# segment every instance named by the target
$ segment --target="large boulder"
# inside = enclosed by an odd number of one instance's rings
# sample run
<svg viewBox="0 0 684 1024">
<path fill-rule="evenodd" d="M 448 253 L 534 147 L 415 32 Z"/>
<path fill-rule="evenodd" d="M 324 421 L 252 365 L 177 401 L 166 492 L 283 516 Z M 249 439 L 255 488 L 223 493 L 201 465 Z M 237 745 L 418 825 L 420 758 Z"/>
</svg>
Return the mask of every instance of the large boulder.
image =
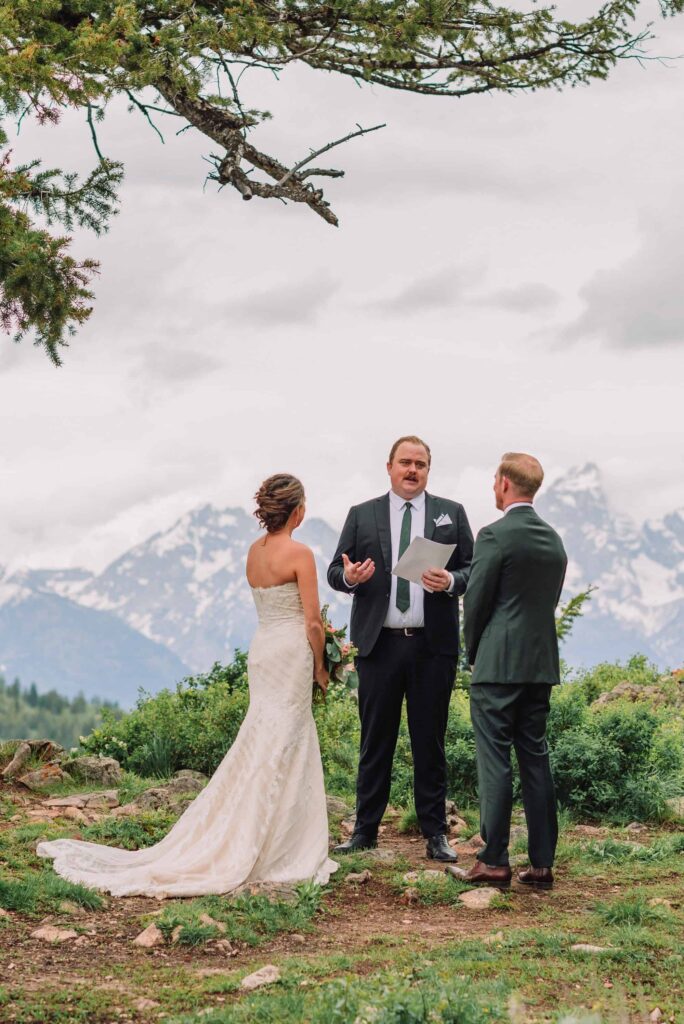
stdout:
<svg viewBox="0 0 684 1024">
<path fill-rule="evenodd" d="M 658 706 L 668 703 L 669 699 L 668 693 L 661 687 L 654 685 L 640 685 L 625 679 L 612 689 L 601 694 L 593 703 L 593 707 L 601 707 L 620 699 L 634 702 L 646 702 L 654 706 Z"/>
<path fill-rule="evenodd" d="M 116 785 L 121 781 L 123 773 L 119 762 L 115 759 L 110 757 L 90 756 L 86 755 L 74 758 L 63 762 L 62 767 L 73 779 L 87 783 L 108 786 Z"/>
<path fill-rule="evenodd" d="M 64 781 L 66 777 L 58 763 L 50 763 L 43 765 L 37 769 L 18 777 L 17 781 L 31 790 L 38 791 Z"/>
<path fill-rule="evenodd" d="M 31 740 L 22 740 L 11 741 L 3 745 L 13 751 L 11 759 L 0 773 L 3 778 L 8 779 L 17 777 L 29 760 L 36 758 L 44 762 L 60 763 L 65 749 L 60 745 L 50 740 L 45 739 Z"/>
</svg>

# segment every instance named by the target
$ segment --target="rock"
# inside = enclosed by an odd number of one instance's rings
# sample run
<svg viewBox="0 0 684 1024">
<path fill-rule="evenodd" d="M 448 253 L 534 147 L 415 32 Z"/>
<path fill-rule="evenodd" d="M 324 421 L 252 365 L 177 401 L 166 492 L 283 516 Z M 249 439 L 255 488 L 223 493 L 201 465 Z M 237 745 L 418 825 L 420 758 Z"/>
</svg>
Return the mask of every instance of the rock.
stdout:
<svg viewBox="0 0 684 1024">
<path fill-rule="evenodd" d="M 357 884 L 364 884 L 372 879 L 372 873 L 367 868 L 365 870 L 359 873 L 350 873 L 346 875 L 344 881 L 348 883 Z"/>
<path fill-rule="evenodd" d="M 60 762 L 64 753 L 64 747 L 50 740 L 49 739 L 32 740 L 10 741 L 17 743 L 12 759 L 0 774 L 5 778 L 15 778 L 30 757 L 35 757 L 45 762 L 50 761 Z"/>
<path fill-rule="evenodd" d="M 67 941 L 78 938 L 77 932 L 71 929 L 65 929 L 49 925 L 45 925 L 31 933 L 31 938 L 38 939 L 49 942 L 53 944 L 60 944 Z"/>
<path fill-rule="evenodd" d="M 42 801 L 42 806 L 49 808 L 74 808 L 81 809 L 86 806 L 86 795 L 74 794 L 69 796 L 58 798 L 53 798 Z"/>
<path fill-rule="evenodd" d="M 398 855 L 393 849 L 382 849 L 377 848 L 365 851 L 363 856 L 379 863 L 393 864 L 397 859 Z"/>
<path fill-rule="evenodd" d="M 152 923 L 133 940 L 133 944 L 146 948 L 151 948 L 163 944 L 164 940 L 163 934 L 156 924 Z"/>
<path fill-rule="evenodd" d="M 488 945 L 497 944 L 504 942 L 504 935 L 503 931 L 498 931 L 498 932 L 487 936 L 482 940 L 484 944 Z"/>
<path fill-rule="evenodd" d="M 443 878 L 444 872 L 440 870 L 430 869 L 407 872 L 403 877 L 404 881 L 412 884 L 422 879 L 436 878 L 441 879 Z"/>
<path fill-rule="evenodd" d="M 460 894 L 459 899 L 467 908 L 477 910 L 482 910 L 490 907 L 493 900 L 501 895 L 498 889 L 487 887 L 481 887 Z"/>
<path fill-rule="evenodd" d="M 684 796 L 677 797 L 666 799 L 666 806 L 671 816 L 677 819 L 684 820 Z"/>
<path fill-rule="evenodd" d="M 654 897 L 648 900 L 648 906 L 663 906 L 669 909 L 671 909 L 673 905 L 672 901 L 666 898 Z"/>
<path fill-rule="evenodd" d="M 199 783 L 203 786 L 209 781 L 209 777 L 203 773 L 193 770 L 187 769 L 183 769 L 174 773 L 173 778 L 176 779 L 191 779 Z"/>
<path fill-rule="evenodd" d="M 108 785 L 114 785 L 121 781 L 123 773 L 119 763 L 115 758 L 85 755 L 68 760 L 63 763 L 64 770 L 74 779 L 81 779 L 86 782 Z"/>
<path fill-rule="evenodd" d="M 511 842 L 513 842 L 524 837 L 527 838 L 527 829 L 524 825 L 519 825 L 511 828 L 510 833 L 510 838 Z"/>
<path fill-rule="evenodd" d="M 280 971 L 275 965 L 267 965 L 244 978 L 240 984 L 241 991 L 252 991 L 256 989 L 279 981 L 281 976 Z"/>
<path fill-rule="evenodd" d="M 571 945 L 570 950 L 577 952 L 581 952 L 591 954 L 600 954 L 612 951 L 608 947 L 603 947 L 591 944 L 583 943 L 578 943 Z"/>
<path fill-rule="evenodd" d="M 86 794 L 86 809 L 112 809 L 119 806 L 119 799 L 117 790 L 104 790 Z"/>
<path fill-rule="evenodd" d="M 655 1007 L 649 1015 L 649 1021 L 654 1024 L 658 1024 L 663 1018 L 663 1013 L 659 1007 Z"/>
<path fill-rule="evenodd" d="M 16 749 L 12 758 L 8 765 L 2 770 L 1 774 L 3 778 L 8 779 L 14 777 L 21 769 L 26 762 L 32 755 L 30 744 L 26 741 L 22 741 Z"/>
<path fill-rule="evenodd" d="M 338 797 L 326 795 L 327 812 L 329 816 L 345 816 L 349 814 L 349 807 L 347 803 Z"/>
<path fill-rule="evenodd" d="M 456 803 L 452 800 L 447 799 L 445 802 L 445 814 L 448 816 L 457 814 L 457 807 Z"/>
<path fill-rule="evenodd" d="M 18 778 L 17 781 L 32 790 L 37 791 L 64 780 L 66 776 L 57 763 L 53 762 L 44 765 L 40 768 L 30 772 Z"/>
<path fill-rule="evenodd" d="M 468 825 L 466 821 L 457 815 L 449 815 L 447 818 L 447 823 L 450 834 L 458 836 L 461 835 L 468 830 Z"/>
<path fill-rule="evenodd" d="M 178 925 L 171 931 L 171 940 L 172 944 L 176 944 L 179 940 L 183 930 L 183 925 Z"/>
<path fill-rule="evenodd" d="M 9 919 L 11 918 L 11 914 L 9 912 L 2 908 L 0 908 L 0 919 Z"/>
<path fill-rule="evenodd" d="M 401 902 L 409 906 L 417 905 L 419 901 L 419 895 L 418 890 L 414 887 L 409 887 L 402 893 Z"/>
<path fill-rule="evenodd" d="M 143 997 L 141 997 L 136 1000 L 132 1004 L 135 1009 L 140 1012 L 158 1007 L 160 1003 L 154 1000 Z"/>
<path fill-rule="evenodd" d="M 135 802 L 136 812 L 162 809 L 177 811 L 185 809 L 198 793 L 204 788 L 205 782 L 194 777 L 192 776 L 175 777 L 167 783 L 147 790 L 138 797 Z"/>
<path fill-rule="evenodd" d="M 642 823 L 636 821 L 631 823 L 626 826 L 626 831 L 630 832 L 635 833 L 646 831 L 646 826 Z"/>
<path fill-rule="evenodd" d="M 61 812 L 60 816 L 74 821 L 83 822 L 87 822 L 87 818 L 83 811 L 76 807 L 67 807 Z"/>
<path fill-rule="evenodd" d="M 444 869 L 446 874 L 455 878 L 459 880 L 465 880 L 467 877 L 467 871 L 461 867 L 453 864 L 450 864 Z"/>
<path fill-rule="evenodd" d="M 74 947 L 78 947 L 80 948 L 89 944 L 89 940 L 88 936 L 84 935 L 80 935 L 74 942 Z"/>
<path fill-rule="evenodd" d="M 306 944 L 306 938 L 303 934 L 294 933 L 289 936 L 290 940 L 298 945 L 302 945 Z"/>
<path fill-rule="evenodd" d="M 207 914 L 201 914 L 199 919 L 202 924 L 209 927 L 213 927 L 223 934 L 227 931 L 227 926 L 223 922 L 217 921 Z"/>
<path fill-rule="evenodd" d="M 577 825 L 574 829 L 575 832 L 580 835 L 593 837 L 602 836 L 605 832 L 604 828 L 590 825 Z"/>
<path fill-rule="evenodd" d="M 87 912 L 84 907 L 71 901 L 65 900 L 58 905 L 58 913 L 81 917 L 87 916 Z"/>
<path fill-rule="evenodd" d="M 238 950 L 234 948 L 231 942 L 227 939 L 220 939 L 215 941 L 214 948 L 219 951 L 230 957 L 237 956 L 238 954 Z"/>
<path fill-rule="evenodd" d="M 356 815 L 352 815 L 345 819 L 340 822 L 340 826 L 344 833 L 351 836 L 354 830 Z"/>
</svg>

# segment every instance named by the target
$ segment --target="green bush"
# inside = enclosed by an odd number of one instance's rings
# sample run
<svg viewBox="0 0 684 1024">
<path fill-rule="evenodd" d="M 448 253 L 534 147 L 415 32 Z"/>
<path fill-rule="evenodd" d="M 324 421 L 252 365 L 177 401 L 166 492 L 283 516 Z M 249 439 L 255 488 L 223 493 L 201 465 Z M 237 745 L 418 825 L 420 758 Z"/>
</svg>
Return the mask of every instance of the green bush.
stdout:
<svg viewBox="0 0 684 1024">
<path fill-rule="evenodd" d="M 644 658 L 634 657 L 627 664 L 603 665 L 577 675 L 553 690 L 548 735 L 559 803 L 573 815 L 619 822 L 630 820 L 658 820 L 664 816 L 667 798 L 684 791 L 684 712 L 673 676 L 660 678 Z M 246 656 L 239 652 L 231 666 L 215 665 L 210 673 L 186 679 L 173 690 L 165 690 L 151 698 L 142 694 L 134 711 L 120 719 L 105 713 L 105 723 L 82 742 L 86 751 L 117 757 L 128 770 L 147 776 L 167 775 L 184 767 L 212 774 L 231 745 L 248 708 Z M 326 702 L 314 705 L 327 790 L 353 802 L 360 733 L 357 702 L 345 687 L 332 685 Z M 467 689 L 459 686 L 453 692 L 445 743 L 448 796 L 463 806 L 477 801 L 477 771 Z M 413 769 L 409 734 L 404 714 L 396 749 L 390 802 L 406 809 L 412 805 Z M 604 705 L 593 704 L 597 696 L 625 680 L 638 685 L 658 686 L 660 701 L 657 705 L 620 699 Z"/>
</svg>

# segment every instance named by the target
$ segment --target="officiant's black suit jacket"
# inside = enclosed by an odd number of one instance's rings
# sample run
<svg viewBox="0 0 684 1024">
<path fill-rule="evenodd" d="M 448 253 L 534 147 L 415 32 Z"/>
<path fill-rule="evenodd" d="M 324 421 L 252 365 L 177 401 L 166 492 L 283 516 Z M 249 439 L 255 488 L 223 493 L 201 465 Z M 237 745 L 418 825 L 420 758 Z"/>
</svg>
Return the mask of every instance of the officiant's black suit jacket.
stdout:
<svg viewBox="0 0 684 1024">
<path fill-rule="evenodd" d="M 392 561 L 389 493 L 351 508 L 343 528 L 337 550 L 328 570 L 328 582 L 333 589 L 345 593 L 350 593 L 344 582 L 342 556 L 345 552 L 353 563 L 370 558 L 375 562 L 376 570 L 370 580 L 357 586 L 353 592 L 350 638 L 358 648 L 361 658 L 370 655 L 377 641 L 386 617 L 390 598 Z M 441 592 L 424 594 L 424 628 L 427 647 L 433 653 L 457 657 L 459 645 L 459 612 L 458 597 L 466 590 L 473 550 L 473 537 L 464 509 L 459 503 L 426 493 L 424 537 L 446 544 L 457 544 L 446 567 L 454 576 L 455 585 L 451 594 Z M 437 526 L 436 520 L 446 514 L 452 522 Z"/>
</svg>

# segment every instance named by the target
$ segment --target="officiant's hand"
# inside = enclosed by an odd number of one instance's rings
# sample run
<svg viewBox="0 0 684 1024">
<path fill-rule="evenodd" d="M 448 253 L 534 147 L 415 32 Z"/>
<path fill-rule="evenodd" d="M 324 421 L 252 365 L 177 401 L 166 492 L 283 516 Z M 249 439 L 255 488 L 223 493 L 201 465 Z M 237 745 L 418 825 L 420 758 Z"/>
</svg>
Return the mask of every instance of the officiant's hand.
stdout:
<svg viewBox="0 0 684 1024">
<path fill-rule="evenodd" d="M 375 571 L 375 564 L 370 558 L 362 562 L 358 562 L 352 563 L 347 555 L 342 553 L 344 578 L 350 587 L 366 582 L 371 579 Z"/>
<path fill-rule="evenodd" d="M 451 587 L 452 581 L 451 575 L 446 569 L 430 568 L 422 575 L 422 583 L 424 587 L 430 591 L 437 592 L 447 591 Z"/>
</svg>

